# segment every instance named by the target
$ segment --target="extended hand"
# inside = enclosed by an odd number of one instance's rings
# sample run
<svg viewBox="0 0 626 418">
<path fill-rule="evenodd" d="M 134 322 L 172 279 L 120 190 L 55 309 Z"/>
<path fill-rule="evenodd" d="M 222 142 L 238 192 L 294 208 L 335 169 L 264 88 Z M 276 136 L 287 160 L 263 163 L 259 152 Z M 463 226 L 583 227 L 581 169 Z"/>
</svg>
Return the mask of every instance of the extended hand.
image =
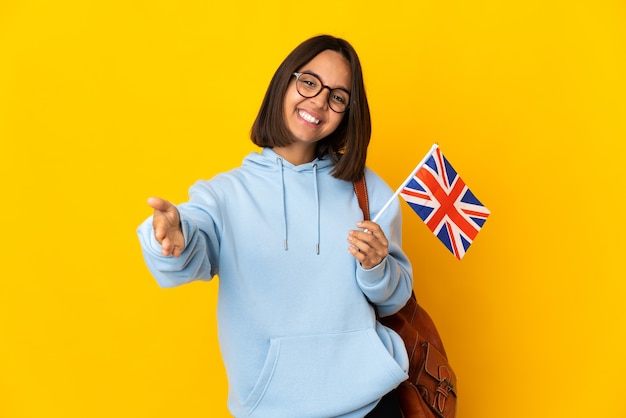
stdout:
<svg viewBox="0 0 626 418">
<path fill-rule="evenodd" d="M 179 214 L 175 206 L 166 200 L 156 197 L 152 197 L 148 199 L 148 203 L 154 210 L 153 223 L 153 227 L 155 238 L 162 246 L 162 255 L 167 256 L 173 255 L 175 257 L 179 257 L 184 248 L 184 238 L 181 227 Z"/>
<path fill-rule="evenodd" d="M 348 241 L 351 245 L 348 248 L 351 253 L 360 263 L 364 269 L 370 269 L 381 263 L 384 258 L 388 255 L 388 241 L 379 225 L 370 221 L 357 222 L 357 226 L 365 229 L 361 231 L 357 230 L 349 231 Z"/>
</svg>

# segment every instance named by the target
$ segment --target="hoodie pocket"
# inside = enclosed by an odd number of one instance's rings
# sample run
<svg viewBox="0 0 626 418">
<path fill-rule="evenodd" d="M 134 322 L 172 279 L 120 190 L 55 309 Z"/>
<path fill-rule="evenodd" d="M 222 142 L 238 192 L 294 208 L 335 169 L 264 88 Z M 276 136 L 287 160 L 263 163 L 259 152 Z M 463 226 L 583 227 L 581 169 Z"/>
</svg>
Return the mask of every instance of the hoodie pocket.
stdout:
<svg viewBox="0 0 626 418">
<path fill-rule="evenodd" d="M 250 416 L 263 418 L 338 416 L 363 407 L 381 397 L 407 378 L 406 374 L 385 348 L 374 328 L 341 333 L 294 337 L 287 337 L 272 339 L 263 367 L 256 383 L 244 404 Z"/>
</svg>

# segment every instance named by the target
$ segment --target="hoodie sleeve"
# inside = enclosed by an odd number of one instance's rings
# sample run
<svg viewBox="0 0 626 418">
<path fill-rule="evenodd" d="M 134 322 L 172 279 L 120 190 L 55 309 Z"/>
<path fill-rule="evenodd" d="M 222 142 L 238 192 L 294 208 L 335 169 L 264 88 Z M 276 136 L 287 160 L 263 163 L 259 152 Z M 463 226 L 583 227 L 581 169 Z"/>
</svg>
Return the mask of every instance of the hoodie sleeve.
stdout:
<svg viewBox="0 0 626 418">
<path fill-rule="evenodd" d="M 357 281 L 363 292 L 370 301 L 377 306 L 380 316 L 392 315 L 403 307 L 411 296 L 413 280 L 411 263 L 402 249 L 402 215 L 399 202 L 396 198 L 383 214 L 377 222 L 381 227 L 389 242 L 389 254 L 380 264 L 366 271 L 357 261 Z M 368 176 L 368 195 L 373 217 L 389 198 L 392 192 L 385 183 L 384 187 L 389 193 L 376 193 L 381 189 L 380 184 L 382 180 L 376 176 Z"/>
<path fill-rule="evenodd" d="M 204 206 L 191 203 L 184 203 L 177 207 L 181 220 L 181 225 L 185 243 L 185 247 L 179 258 L 161 255 L 161 246 L 154 236 L 151 216 L 140 225 L 137 231 L 146 265 L 161 287 L 175 287 L 196 280 L 210 281 L 218 272 L 219 236 L 214 218 Z"/>
</svg>

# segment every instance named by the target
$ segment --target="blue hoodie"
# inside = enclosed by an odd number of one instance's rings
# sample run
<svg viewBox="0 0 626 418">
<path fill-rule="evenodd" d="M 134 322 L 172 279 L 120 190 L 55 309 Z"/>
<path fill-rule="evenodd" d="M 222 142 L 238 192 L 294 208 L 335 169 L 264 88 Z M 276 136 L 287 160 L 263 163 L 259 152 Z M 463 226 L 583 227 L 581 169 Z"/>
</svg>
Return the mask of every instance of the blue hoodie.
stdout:
<svg viewBox="0 0 626 418">
<path fill-rule="evenodd" d="M 376 304 L 380 316 L 390 315 L 400 309 L 409 298 L 412 287 L 411 265 L 401 248 L 401 212 L 397 198 L 377 221 L 389 241 L 389 255 L 376 267 L 365 271 L 348 251 L 347 235 L 363 217 L 351 183 L 331 177 L 332 162 L 326 158 L 297 166 L 290 164 L 268 147 L 260 153 L 252 153 L 245 158 L 241 167 L 218 175 L 209 181 L 199 181 L 189 189 L 190 200 L 178 206 L 186 247 L 179 258 L 161 256 L 161 247 L 154 237 L 151 216 L 139 227 L 138 232 L 146 264 L 161 287 L 172 287 L 195 280 L 210 280 L 219 274 L 218 321 L 220 347 L 229 379 L 229 410 L 238 418 L 295 418 L 362 417 L 374 408 L 379 399 L 407 378 L 408 360 L 406 350 L 399 335 L 380 324 L 370 303 Z M 375 215 L 394 193 L 380 177 L 367 168 L 366 176 L 371 214 Z"/>
</svg>

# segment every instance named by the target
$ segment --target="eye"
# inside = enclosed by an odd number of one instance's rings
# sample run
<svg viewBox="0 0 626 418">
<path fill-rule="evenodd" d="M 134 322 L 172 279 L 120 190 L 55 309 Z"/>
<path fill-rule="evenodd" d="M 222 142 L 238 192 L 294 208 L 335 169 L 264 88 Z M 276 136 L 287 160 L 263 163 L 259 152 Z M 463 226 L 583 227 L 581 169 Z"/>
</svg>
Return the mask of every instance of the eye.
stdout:
<svg viewBox="0 0 626 418">
<path fill-rule="evenodd" d="M 333 90 L 332 92 L 331 99 L 334 103 L 335 102 L 339 104 L 345 104 L 348 102 L 349 98 L 347 94 L 341 90 L 337 91 L 338 90 Z"/>
<path fill-rule="evenodd" d="M 302 84 L 304 86 L 311 90 L 316 90 L 318 87 L 318 83 L 317 79 L 313 76 L 308 74 L 305 74 L 301 75 L 299 80 Z"/>
</svg>

